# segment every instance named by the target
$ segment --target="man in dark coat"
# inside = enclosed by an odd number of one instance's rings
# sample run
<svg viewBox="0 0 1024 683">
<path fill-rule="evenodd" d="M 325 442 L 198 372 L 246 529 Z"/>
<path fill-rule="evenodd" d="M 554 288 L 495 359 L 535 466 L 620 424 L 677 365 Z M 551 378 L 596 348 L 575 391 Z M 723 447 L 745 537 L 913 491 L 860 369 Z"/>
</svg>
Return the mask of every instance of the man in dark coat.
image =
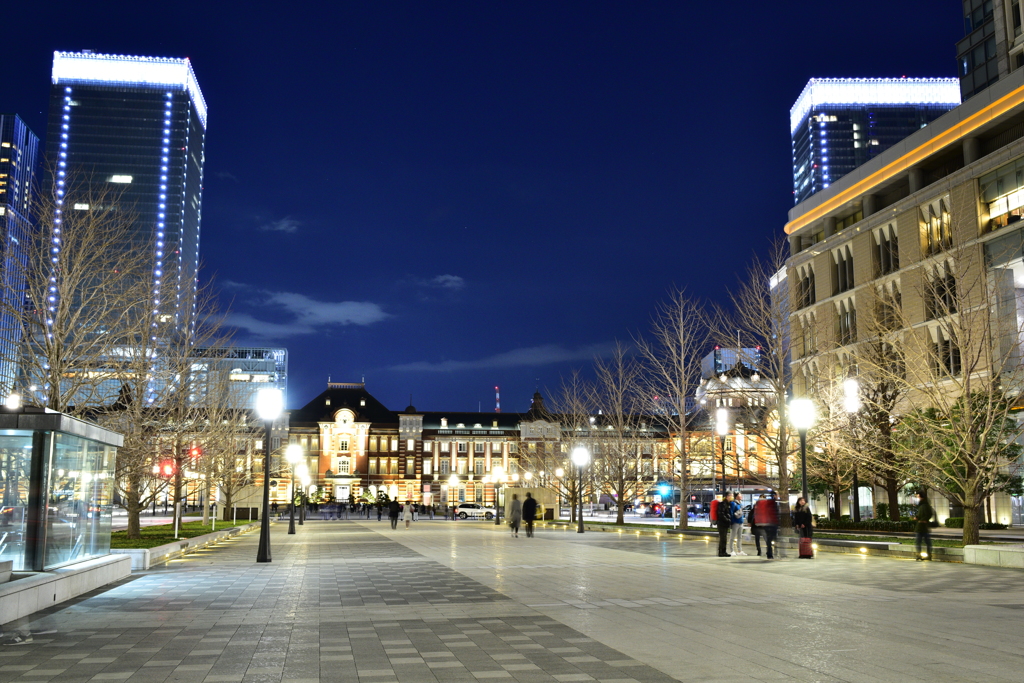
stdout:
<svg viewBox="0 0 1024 683">
<path fill-rule="evenodd" d="M 718 557 L 731 557 L 727 550 L 728 536 L 733 522 L 732 509 L 731 511 L 732 493 L 725 493 L 721 502 L 717 505 L 716 510 L 717 515 L 716 522 L 719 536 Z"/>
<path fill-rule="evenodd" d="M 536 516 L 537 506 L 537 502 L 532 496 L 531 492 L 526 492 L 526 497 L 522 505 L 522 517 L 525 527 L 527 537 L 533 537 L 534 521 Z"/>
<path fill-rule="evenodd" d="M 915 515 L 915 523 L 916 537 L 915 542 L 918 561 L 927 560 L 932 560 L 931 520 L 934 514 L 934 511 L 927 497 L 927 490 L 921 489 L 918 494 L 919 496 L 919 503 Z M 922 540 L 926 544 L 927 552 L 922 554 Z"/>
<path fill-rule="evenodd" d="M 391 528 L 396 530 L 399 517 L 401 511 L 401 507 L 399 503 L 396 499 L 392 499 L 388 505 L 388 509 L 389 519 L 391 523 Z"/>
</svg>

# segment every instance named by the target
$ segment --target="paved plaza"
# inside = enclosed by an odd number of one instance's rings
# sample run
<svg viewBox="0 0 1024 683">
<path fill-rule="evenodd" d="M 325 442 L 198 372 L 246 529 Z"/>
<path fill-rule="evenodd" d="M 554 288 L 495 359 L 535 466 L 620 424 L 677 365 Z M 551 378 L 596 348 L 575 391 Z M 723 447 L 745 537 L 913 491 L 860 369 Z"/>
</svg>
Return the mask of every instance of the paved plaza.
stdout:
<svg viewBox="0 0 1024 683">
<path fill-rule="evenodd" d="M 1024 571 L 831 554 L 812 560 L 714 557 L 715 546 L 702 540 L 540 529 L 535 538 L 511 538 L 506 528 L 480 522 L 416 521 L 410 530 L 380 521 L 310 521 L 288 537 L 286 524 L 273 525 L 273 563 L 256 565 L 257 533 L 242 536 L 17 623 L 6 624 L 0 652 L 0 683 L 114 681 L 260 683 L 334 681 L 430 683 L 493 680 L 530 682 L 795 681 L 1015 681 L 1024 680 Z"/>
</svg>

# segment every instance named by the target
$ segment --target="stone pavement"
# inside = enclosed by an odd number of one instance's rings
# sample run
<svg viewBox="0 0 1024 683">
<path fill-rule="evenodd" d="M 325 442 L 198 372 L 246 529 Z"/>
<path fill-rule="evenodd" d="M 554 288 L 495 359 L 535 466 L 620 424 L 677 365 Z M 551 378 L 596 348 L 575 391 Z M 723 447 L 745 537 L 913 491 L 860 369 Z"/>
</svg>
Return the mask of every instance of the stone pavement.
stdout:
<svg viewBox="0 0 1024 683">
<path fill-rule="evenodd" d="M 273 564 L 255 564 L 257 534 L 245 535 L 15 624 L 6 624 L 0 647 L 0 683 L 113 681 L 261 683 L 330 681 L 423 683 L 498 680 L 529 682 L 796 681 L 1016 681 L 1024 680 L 1024 572 L 1008 569 L 827 554 L 813 560 L 714 557 L 714 546 L 702 540 L 539 529 L 536 538 L 511 538 L 505 528 L 482 522 L 417 521 L 410 530 L 364 520 L 309 522 L 289 537 L 284 523 L 273 526 Z M 12 644 L 18 634 L 31 634 L 30 642 Z"/>
</svg>

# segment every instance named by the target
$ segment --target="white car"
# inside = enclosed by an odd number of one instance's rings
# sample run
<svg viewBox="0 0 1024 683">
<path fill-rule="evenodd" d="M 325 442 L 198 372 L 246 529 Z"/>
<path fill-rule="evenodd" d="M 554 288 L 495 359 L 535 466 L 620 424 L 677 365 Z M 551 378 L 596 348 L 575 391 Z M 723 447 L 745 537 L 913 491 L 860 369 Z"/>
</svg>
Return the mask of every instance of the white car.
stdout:
<svg viewBox="0 0 1024 683">
<path fill-rule="evenodd" d="M 494 508 L 490 507 L 486 507 L 479 504 L 471 503 L 462 503 L 456 509 L 455 515 L 460 519 L 475 518 L 483 517 L 488 520 L 492 520 L 496 512 Z"/>
</svg>

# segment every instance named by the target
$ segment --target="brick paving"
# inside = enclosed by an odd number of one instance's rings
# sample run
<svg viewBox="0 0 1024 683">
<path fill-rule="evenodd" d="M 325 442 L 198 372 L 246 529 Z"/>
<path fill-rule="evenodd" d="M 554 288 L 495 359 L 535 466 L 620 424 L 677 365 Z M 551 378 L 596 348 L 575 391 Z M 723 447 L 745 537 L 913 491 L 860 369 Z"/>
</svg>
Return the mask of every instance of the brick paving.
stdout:
<svg viewBox="0 0 1024 683">
<path fill-rule="evenodd" d="M 5 625 L 0 647 L 0 683 L 112 681 L 262 683 L 333 681 L 433 683 L 497 679 L 524 682 L 583 681 L 659 683 L 666 681 L 1019 681 L 1024 662 L 1019 640 L 1024 621 L 1024 571 L 827 554 L 812 561 L 714 557 L 714 545 L 701 540 L 539 529 L 535 539 L 511 538 L 504 528 L 481 522 L 420 521 L 393 531 L 386 521 L 309 521 L 290 537 L 284 524 L 273 526 L 273 563 L 255 564 L 257 534 L 242 536 L 19 622 Z M 31 642 L 12 643 L 30 633 Z"/>
</svg>

